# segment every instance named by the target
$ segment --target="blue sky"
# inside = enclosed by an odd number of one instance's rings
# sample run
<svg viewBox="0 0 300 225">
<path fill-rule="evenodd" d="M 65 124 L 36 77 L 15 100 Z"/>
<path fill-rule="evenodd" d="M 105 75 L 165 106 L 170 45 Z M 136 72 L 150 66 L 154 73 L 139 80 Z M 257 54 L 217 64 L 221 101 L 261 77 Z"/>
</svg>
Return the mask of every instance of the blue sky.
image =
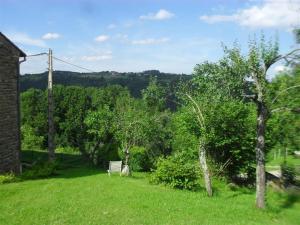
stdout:
<svg viewBox="0 0 300 225">
<path fill-rule="evenodd" d="M 44 52 L 49 48 L 53 49 L 54 55 L 75 64 L 81 65 L 95 71 L 110 70 L 108 71 L 132 72 L 157 69 L 163 72 L 191 73 L 195 65 L 206 60 L 215 61 L 222 56 L 221 42 L 230 46 L 236 40 L 246 52 L 248 39 L 255 35 L 259 36 L 262 30 L 268 38 L 278 35 L 281 52 L 286 52 L 293 48 L 294 42 L 292 28 L 300 24 L 300 0 L 227 0 L 213 0 L 209 1 L 193 0 L 64 0 L 0 0 L 0 31 L 4 33 L 28 54 Z M 21 66 L 21 73 L 38 73 L 46 70 L 47 64 L 46 56 L 30 58 Z M 54 68 L 60 70 L 85 71 L 55 61 Z M 282 65 L 278 64 L 272 68 L 273 72 L 282 69 Z"/>
</svg>

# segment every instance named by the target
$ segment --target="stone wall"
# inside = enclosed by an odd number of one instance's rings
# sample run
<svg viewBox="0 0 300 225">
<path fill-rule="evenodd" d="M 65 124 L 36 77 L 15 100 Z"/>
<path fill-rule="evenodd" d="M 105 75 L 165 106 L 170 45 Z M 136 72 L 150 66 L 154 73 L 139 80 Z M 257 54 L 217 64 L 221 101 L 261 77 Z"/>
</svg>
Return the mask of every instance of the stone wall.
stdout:
<svg viewBox="0 0 300 225">
<path fill-rule="evenodd" d="M 12 172 L 16 173 L 20 173 L 20 139 L 19 108 L 19 52 L 9 43 L 0 35 L 0 173 Z"/>
</svg>

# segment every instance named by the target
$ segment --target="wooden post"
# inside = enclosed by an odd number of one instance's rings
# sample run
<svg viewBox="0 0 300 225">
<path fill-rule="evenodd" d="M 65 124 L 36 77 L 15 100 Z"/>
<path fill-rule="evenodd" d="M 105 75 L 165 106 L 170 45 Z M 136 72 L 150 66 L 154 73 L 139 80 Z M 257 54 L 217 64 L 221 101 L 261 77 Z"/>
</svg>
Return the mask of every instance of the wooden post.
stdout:
<svg viewBox="0 0 300 225">
<path fill-rule="evenodd" d="M 48 80 L 48 151 L 49 161 L 54 161 L 55 159 L 55 152 L 54 133 L 54 124 L 53 113 L 54 109 L 53 94 L 53 66 L 52 51 L 53 50 L 49 49 L 48 60 L 49 67 Z"/>
</svg>

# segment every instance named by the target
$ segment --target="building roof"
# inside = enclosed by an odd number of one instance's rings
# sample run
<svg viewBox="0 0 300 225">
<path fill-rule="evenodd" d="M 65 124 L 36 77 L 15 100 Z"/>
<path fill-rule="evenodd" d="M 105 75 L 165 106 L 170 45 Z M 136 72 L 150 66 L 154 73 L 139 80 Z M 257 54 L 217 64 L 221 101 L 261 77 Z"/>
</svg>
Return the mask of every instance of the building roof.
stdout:
<svg viewBox="0 0 300 225">
<path fill-rule="evenodd" d="M 9 43 L 14 47 L 12 48 L 15 48 L 18 52 L 19 50 L 20 56 L 21 57 L 26 57 L 26 54 L 19 48 L 9 39 L 1 32 L 0 31 L 0 36 L 1 36 Z"/>
</svg>

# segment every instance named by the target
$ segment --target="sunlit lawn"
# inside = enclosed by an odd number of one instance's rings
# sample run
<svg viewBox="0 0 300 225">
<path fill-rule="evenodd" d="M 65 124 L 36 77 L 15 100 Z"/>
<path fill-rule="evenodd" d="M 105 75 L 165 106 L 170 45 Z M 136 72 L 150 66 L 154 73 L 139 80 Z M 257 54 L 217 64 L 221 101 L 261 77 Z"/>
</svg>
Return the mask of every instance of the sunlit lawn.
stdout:
<svg viewBox="0 0 300 225">
<path fill-rule="evenodd" d="M 130 178 L 121 177 L 117 175 L 110 177 L 105 173 L 93 168 L 81 167 L 60 171 L 60 175 L 53 178 L 20 182 L 0 185 L 0 224 L 8 225 L 13 224 L 110 224 L 118 225 L 123 224 L 244 224 L 300 224 L 300 208 L 299 197 L 271 192 L 268 193 L 268 210 L 260 211 L 254 207 L 255 192 L 245 189 L 241 189 L 232 192 L 224 183 L 214 181 L 215 195 L 212 199 L 205 196 L 205 192 L 201 191 L 195 192 L 176 190 L 149 184 L 146 174 L 135 174 Z"/>
</svg>

